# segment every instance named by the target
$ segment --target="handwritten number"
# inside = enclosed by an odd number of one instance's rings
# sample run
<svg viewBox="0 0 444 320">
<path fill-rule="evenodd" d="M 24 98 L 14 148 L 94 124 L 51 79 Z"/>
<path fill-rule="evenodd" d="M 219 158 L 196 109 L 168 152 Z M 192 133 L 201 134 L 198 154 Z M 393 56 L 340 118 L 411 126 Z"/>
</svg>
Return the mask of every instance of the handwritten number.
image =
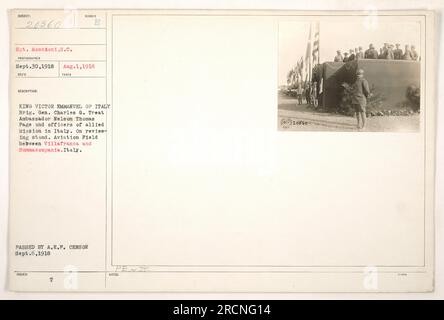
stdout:
<svg viewBox="0 0 444 320">
<path fill-rule="evenodd" d="M 28 21 L 26 24 L 26 28 L 43 29 L 56 29 L 61 27 L 61 21 L 51 20 L 50 21 L 44 20 L 40 20 L 38 21 Z"/>
</svg>

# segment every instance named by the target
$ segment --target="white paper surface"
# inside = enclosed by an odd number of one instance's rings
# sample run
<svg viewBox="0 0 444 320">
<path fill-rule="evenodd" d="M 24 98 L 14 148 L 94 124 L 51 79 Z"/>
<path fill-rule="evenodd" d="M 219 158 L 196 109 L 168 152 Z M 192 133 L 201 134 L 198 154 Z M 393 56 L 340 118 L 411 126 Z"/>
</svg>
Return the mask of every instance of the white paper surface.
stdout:
<svg viewBox="0 0 444 320">
<path fill-rule="evenodd" d="M 434 97 L 434 17 L 432 12 L 393 12 L 379 17 L 381 23 L 414 22 L 421 26 L 421 111 L 418 116 L 419 130 L 412 132 L 288 132 L 277 130 L 278 112 L 279 23 L 318 21 L 336 23 L 360 21 L 359 13 L 274 11 L 210 11 L 86 10 L 63 11 L 13 10 L 11 14 L 11 122 L 10 289 L 20 291 L 103 291 L 288 292 L 345 291 L 421 292 L 433 290 Z M 41 141 L 43 146 L 20 145 L 22 135 L 29 136 L 28 141 Z M 47 120 L 19 120 L 23 117 L 61 117 Z M 42 132 L 27 132 L 26 122 L 36 131 L 43 121 Z"/>
</svg>

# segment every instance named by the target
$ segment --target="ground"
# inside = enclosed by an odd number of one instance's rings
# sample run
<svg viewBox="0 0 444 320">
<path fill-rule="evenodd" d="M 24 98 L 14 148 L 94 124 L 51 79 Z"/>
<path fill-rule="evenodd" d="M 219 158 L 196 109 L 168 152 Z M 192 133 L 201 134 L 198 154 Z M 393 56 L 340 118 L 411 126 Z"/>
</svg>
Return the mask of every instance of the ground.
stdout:
<svg viewBox="0 0 444 320">
<path fill-rule="evenodd" d="M 279 94 L 278 117 L 278 126 L 280 130 L 297 131 L 358 131 L 356 126 L 357 124 L 356 118 L 338 114 L 323 112 L 318 112 L 307 106 L 306 104 L 298 105 L 297 99 Z M 394 132 L 405 131 L 410 132 L 419 130 L 420 117 L 419 114 L 405 116 L 377 116 L 367 118 L 366 128 L 360 131 L 369 131 L 376 132 L 387 131 Z"/>
</svg>

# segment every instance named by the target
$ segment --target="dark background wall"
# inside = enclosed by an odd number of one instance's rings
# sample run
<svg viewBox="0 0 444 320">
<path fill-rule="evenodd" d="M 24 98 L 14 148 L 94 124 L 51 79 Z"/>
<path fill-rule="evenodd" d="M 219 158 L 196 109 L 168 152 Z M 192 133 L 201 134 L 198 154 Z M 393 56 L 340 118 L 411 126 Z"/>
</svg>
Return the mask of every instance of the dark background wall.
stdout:
<svg viewBox="0 0 444 320">
<path fill-rule="evenodd" d="M 420 62 L 416 61 L 390 60 L 364 60 L 352 61 L 347 63 L 337 62 L 327 62 L 323 63 L 324 92 L 323 102 L 324 108 L 335 108 L 340 104 L 342 92 L 341 84 L 345 82 L 351 84 L 355 81 L 357 68 L 364 69 L 364 76 L 367 80 L 371 89 L 377 94 L 381 96 L 383 106 L 393 109 L 406 100 L 406 93 L 407 87 L 411 85 L 420 86 Z"/>
</svg>

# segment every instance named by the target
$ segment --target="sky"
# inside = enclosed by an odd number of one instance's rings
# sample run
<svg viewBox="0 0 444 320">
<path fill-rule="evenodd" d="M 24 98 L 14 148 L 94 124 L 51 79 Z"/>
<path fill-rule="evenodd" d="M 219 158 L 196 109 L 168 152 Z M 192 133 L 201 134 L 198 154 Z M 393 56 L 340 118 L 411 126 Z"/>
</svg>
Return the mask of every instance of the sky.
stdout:
<svg viewBox="0 0 444 320">
<path fill-rule="evenodd" d="M 334 22 L 322 21 L 320 24 L 320 62 L 333 61 L 337 49 L 343 52 L 362 46 L 364 52 L 368 47 L 372 42 L 377 50 L 386 42 L 393 44 L 400 43 L 403 50 L 406 44 L 415 45 L 418 52 L 420 52 L 420 24 L 417 22 L 382 22 L 370 23 L 363 19 L 362 21 L 348 22 Z M 309 34 L 310 22 L 279 22 L 279 85 L 286 84 L 286 76 L 289 69 L 296 65 L 301 56 L 305 56 Z"/>
</svg>

